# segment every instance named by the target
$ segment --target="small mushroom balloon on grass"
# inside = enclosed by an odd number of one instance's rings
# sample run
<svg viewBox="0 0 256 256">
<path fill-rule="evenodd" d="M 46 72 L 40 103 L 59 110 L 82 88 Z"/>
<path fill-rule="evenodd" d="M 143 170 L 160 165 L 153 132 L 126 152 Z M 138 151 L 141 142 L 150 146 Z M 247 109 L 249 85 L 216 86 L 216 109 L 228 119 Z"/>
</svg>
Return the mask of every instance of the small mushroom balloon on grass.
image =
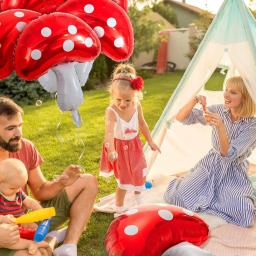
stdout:
<svg viewBox="0 0 256 256">
<path fill-rule="evenodd" d="M 145 255 L 150 256 L 159 256 L 169 248 L 181 242 L 186 241 L 196 245 L 202 245 L 208 238 L 209 230 L 207 225 L 197 214 L 183 208 L 177 207 L 173 205 L 163 204 L 146 204 L 133 208 L 117 218 L 111 223 L 105 237 L 105 248 L 108 255 L 137 256 Z"/>
<path fill-rule="evenodd" d="M 59 108 L 63 111 L 71 111 L 75 122 L 78 127 L 82 124 L 77 109 L 83 101 L 83 94 L 81 88 L 79 77 L 75 68 L 78 62 L 85 62 L 94 60 L 100 53 L 101 48 L 99 40 L 95 32 L 83 21 L 79 18 L 66 13 L 53 13 L 48 15 L 44 15 L 33 21 L 25 28 L 17 43 L 15 58 L 15 68 L 17 75 L 26 80 L 32 80 L 39 79 L 48 72 L 51 74 L 51 82 L 56 83 L 57 93 L 57 100 Z M 50 88 L 54 91 L 54 85 Z"/>
</svg>

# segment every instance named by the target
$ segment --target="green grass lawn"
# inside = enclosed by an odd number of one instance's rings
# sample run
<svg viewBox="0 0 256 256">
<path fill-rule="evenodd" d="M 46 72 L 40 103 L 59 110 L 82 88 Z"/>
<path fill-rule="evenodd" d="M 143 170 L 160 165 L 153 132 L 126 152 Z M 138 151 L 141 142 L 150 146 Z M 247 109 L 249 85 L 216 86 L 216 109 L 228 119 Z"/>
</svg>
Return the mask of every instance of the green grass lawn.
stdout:
<svg viewBox="0 0 256 256">
<path fill-rule="evenodd" d="M 83 124 L 81 128 L 75 128 L 69 113 L 61 113 L 58 108 L 55 100 L 45 102 L 40 106 L 28 106 L 24 108 L 25 113 L 23 131 L 25 137 L 32 140 L 43 157 L 45 161 L 41 167 L 45 176 L 50 179 L 61 173 L 66 166 L 72 163 L 82 165 L 85 171 L 98 176 L 100 155 L 104 131 L 104 112 L 109 103 L 109 97 L 105 88 L 91 91 L 85 93 L 85 102 L 80 108 L 80 113 L 83 119 Z M 145 117 L 151 130 L 160 116 L 167 101 L 170 97 L 177 85 L 182 75 L 182 72 L 176 72 L 163 75 L 156 75 L 149 79 L 145 80 L 144 97 L 142 103 Z M 104 255 L 103 239 L 109 225 L 114 217 L 110 214 L 94 213 L 86 230 L 81 238 L 79 245 L 79 255 L 84 255 L 88 256 L 95 255 Z M 115 183 L 114 179 L 107 181 L 99 176 L 99 191 L 98 198 L 113 192 L 115 188 Z M 216 72 L 207 85 L 206 88 L 215 90 L 222 87 L 223 76 Z"/>
</svg>

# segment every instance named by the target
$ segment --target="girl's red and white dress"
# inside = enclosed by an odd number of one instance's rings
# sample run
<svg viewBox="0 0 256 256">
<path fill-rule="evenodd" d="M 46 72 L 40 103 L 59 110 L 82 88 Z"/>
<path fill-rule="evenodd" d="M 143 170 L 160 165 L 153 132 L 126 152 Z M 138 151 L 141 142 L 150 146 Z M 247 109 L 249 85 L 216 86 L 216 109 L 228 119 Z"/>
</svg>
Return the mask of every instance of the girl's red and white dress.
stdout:
<svg viewBox="0 0 256 256">
<path fill-rule="evenodd" d="M 125 190 L 136 191 L 141 191 L 145 189 L 144 182 L 145 184 L 145 177 L 147 174 L 147 166 L 143 151 L 143 145 L 139 137 L 139 127 L 138 110 L 137 107 L 132 117 L 128 122 L 122 119 L 116 111 L 111 107 L 107 108 L 113 111 L 116 117 L 116 121 L 114 129 L 114 143 L 115 149 L 118 154 L 117 159 L 113 162 L 108 161 L 108 154 L 106 145 L 103 146 L 100 164 L 100 176 L 109 176 L 114 174 L 118 184 L 118 187 Z"/>
</svg>

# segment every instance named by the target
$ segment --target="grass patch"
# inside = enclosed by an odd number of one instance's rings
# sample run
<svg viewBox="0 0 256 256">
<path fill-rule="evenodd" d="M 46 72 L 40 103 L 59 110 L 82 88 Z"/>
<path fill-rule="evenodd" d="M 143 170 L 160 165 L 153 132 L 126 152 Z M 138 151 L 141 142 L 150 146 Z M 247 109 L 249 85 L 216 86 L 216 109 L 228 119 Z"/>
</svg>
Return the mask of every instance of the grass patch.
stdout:
<svg viewBox="0 0 256 256">
<path fill-rule="evenodd" d="M 85 93 L 85 102 L 80 108 L 80 113 L 83 119 L 83 124 L 81 128 L 75 128 L 72 122 L 70 113 L 61 113 L 58 108 L 55 100 L 44 102 L 40 107 L 32 106 L 23 107 L 25 112 L 23 131 L 25 137 L 33 141 L 39 151 L 44 158 L 44 162 L 41 167 L 44 174 L 49 180 L 62 172 L 66 166 L 72 163 L 79 164 L 84 167 L 85 171 L 94 175 L 98 176 L 100 156 L 104 131 L 104 112 L 109 103 L 109 98 L 108 93 L 105 88 L 91 91 Z M 142 104 L 145 117 L 151 130 L 159 118 L 167 102 L 177 85 L 183 73 L 181 72 L 175 72 L 162 75 L 153 75 L 153 77 L 145 80 L 144 97 Z M 113 218 L 110 214 L 94 213 L 88 225 L 86 232 L 83 233 L 79 245 L 79 255 L 85 256 L 95 256 L 104 255 L 103 239 L 109 225 Z M 113 178 L 107 182 L 104 178 L 99 178 L 99 191 L 98 198 L 102 197 L 113 192 L 115 188 L 115 182 Z M 223 76 L 216 72 L 207 84 L 206 88 L 215 90 L 222 86 Z"/>
</svg>

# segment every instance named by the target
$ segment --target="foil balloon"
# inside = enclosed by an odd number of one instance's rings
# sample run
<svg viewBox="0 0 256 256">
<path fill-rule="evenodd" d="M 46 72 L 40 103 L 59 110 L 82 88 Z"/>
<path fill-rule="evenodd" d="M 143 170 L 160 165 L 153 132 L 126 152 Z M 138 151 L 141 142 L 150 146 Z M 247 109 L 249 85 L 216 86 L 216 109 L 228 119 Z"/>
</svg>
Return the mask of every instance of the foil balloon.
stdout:
<svg viewBox="0 0 256 256">
<path fill-rule="evenodd" d="M 51 93 L 55 93 L 57 90 L 57 78 L 55 72 L 51 69 L 49 69 L 46 73 L 38 78 L 39 83 L 40 83 L 45 90 Z"/>
<path fill-rule="evenodd" d="M 17 75 L 26 80 L 32 80 L 37 79 L 42 75 L 47 72 L 48 69 L 56 65 L 73 61 L 83 62 L 95 59 L 100 54 L 100 43 L 94 31 L 84 22 L 80 19 L 72 15 L 64 13 L 53 13 L 48 15 L 44 15 L 33 21 L 25 28 L 18 41 L 16 49 L 15 60 L 15 68 Z"/>
<path fill-rule="evenodd" d="M 119 5 L 127 12 L 128 12 L 128 0 L 112 0 L 115 2 Z"/>
<path fill-rule="evenodd" d="M 50 13 L 56 10 L 58 6 L 59 6 L 65 2 L 67 0 L 2 0 L 1 2 L 1 6 L 2 10 L 17 9 L 25 9 L 37 11 L 43 13 Z"/>
<path fill-rule="evenodd" d="M 26 80 L 33 80 L 38 79 L 43 86 L 47 90 L 51 92 L 57 91 L 57 100 L 59 108 L 63 111 L 77 111 L 78 106 L 83 102 L 83 94 L 81 88 L 80 82 L 75 69 L 76 62 L 86 62 L 95 59 L 100 53 L 100 43 L 98 38 L 94 31 L 82 20 L 72 15 L 64 13 L 55 13 L 42 16 L 30 23 L 24 30 L 17 43 L 15 58 L 15 68 L 17 75 Z M 80 115 L 75 112 L 74 117 L 79 128 L 81 124 Z M 51 84 L 46 86 L 47 81 Z"/>
<path fill-rule="evenodd" d="M 87 62 L 81 63 L 77 63 L 75 66 L 76 73 L 79 80 L 81 86 L 84 86 L 88 79 L 90 73 L 93 66 L 93 62 L 95 61 L 89 61 Z"/>
<path fill-rule="evenodd" d="M 107 0 L 90 0 L 90 3 L 86 0 L 69 0 L 57 9 L 58 11 L 63 12 L 69 13 L 84 20 L 97 34 L 100 40 L 101 44 L 101 51 L 107 56 L 112 59 L 116 61 L 123 61 L 129 59 L 133 51 L 134 41 L 132 25 L 129 18 L 123 8 L 116 4 L 115 2 Z"/>
<path fill-rule="evenodd" d="M 15 10 L 11 10 L 5 11 L 0 13 L 0 79 L 3 79 L 9 76 L 13 72 L 14 68 L 13 62 L 14 54 L 14 49 L 16 45 L 17 40 L 20 35 L 29 22 L 39 17 L 41 14 L 37 12 L 28 10 L 23 10 L 17 9 Z"/>
<path fill-rule="evenodd" d="M 105 239 L 105 247 L 106 251 L 109 256 L 139 256 L 143 255 L 152 256 L 159 256 L 169 248 L 181 242 L 186 241 L 196 245 L 200 245 L 207 240 L 209 232 L 207 224 L 196 214 L 188 210 L 168 204 L 144 204 L 128 211 L 114 220 L 109 227 Z"/>
</svg>

